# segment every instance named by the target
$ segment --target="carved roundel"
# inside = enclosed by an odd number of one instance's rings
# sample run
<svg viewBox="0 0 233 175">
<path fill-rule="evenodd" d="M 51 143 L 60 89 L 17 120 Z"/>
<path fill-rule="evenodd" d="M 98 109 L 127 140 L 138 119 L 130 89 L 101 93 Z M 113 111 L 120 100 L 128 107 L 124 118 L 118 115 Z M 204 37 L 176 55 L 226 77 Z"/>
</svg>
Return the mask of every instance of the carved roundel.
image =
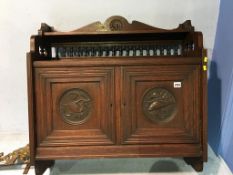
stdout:
<svg viewBox="0 0 233 175">
<path fill-rule="evenodd" d="M 91 111 L 92 107 L 92 100 L 89 94 L 85 91 L 81 89 L 77 88 L 73 89 L 72 89 L 65 91 L 61 97 L 59 102 L 60 114 L 65 122 L 69 123 L 74 125 L 81 124 L 87 121 L 87 120 L 90 116 Z"/>
<path fill-rule="evenodd" d="M 106 28 L 110 31 L 120 31 L 124 29 L 125 27 L 125 26 L 129 25 L 128 21 L 124 18 L 120 16 L 113 16 L 109 18 L 105 21 L 105 24 Z"/>
<path fill-rule="evenodd" d="M 169 121 L 174 117 L 176 110 L 176 102 L 175 98 L 171 92 L 164 88 L 152 88 L 148 90 L 143 97 L 142 104 L 143 112 L 146 117 L 152 121 L 157 123 L 161 122 L 165 122 Z"/>
<path fill-rule="evenodd" d="M 123 26 L 122 22 L 118 19 L 115 19 L 111 21 L 109 25 L 110 29 L 113 31 L 118 31 L 122 30 Z"/>
</svg>

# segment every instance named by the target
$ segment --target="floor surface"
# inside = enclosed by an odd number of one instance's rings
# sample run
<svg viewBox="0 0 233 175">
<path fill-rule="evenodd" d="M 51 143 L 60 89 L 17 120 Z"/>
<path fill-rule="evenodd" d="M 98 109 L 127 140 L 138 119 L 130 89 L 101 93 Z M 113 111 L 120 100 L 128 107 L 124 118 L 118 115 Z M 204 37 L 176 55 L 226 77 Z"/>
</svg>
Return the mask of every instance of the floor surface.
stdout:
<svg viewBox="0 0 233 175">
<path fill-rule="evenodd" d="M 200 173 L 195 172 L 192 167 L 186 164 L 182 159 L 176 158 L 131 158 L 109 159 L 88 159 L 80 160 L 56 161 L 55 166 L 50 170 L 49 168 L 43 175 L 110 175 L 116 174 L 121 175 L 181 175 L 233 175 L 230 171 L 223 160 L 214 154 L 210 147 L 209 148 L 208 162 L 204 166 L 204 171 Z M 12 134 L 6 133 L 0 133 L 0 152 L 4 152 L 6 154 L 20 147 L 24 146 L 28 143 L 28 139 L 27 134 L 16 133 Z M 24 166 L 11 166 L 9 167 L 0 167 L 0 175 L 22 175 Z M 34 169 L 32 166 L 28 174 L 30 175 L 34 175 Z"/>
</svg>

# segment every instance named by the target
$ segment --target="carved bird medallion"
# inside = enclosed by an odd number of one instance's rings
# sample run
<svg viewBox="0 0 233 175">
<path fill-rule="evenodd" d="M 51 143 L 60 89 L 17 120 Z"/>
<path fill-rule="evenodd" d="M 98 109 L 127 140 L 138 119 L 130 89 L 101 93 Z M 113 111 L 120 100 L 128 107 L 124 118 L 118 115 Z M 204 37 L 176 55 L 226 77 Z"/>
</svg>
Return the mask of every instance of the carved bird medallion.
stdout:
<svg viewBox="0 0 233 175">
<path fill-rule="evenodd" d="M 176 102 L 175 98 L 171 92 L 164 88 L 152 88 L 148 90 L 143 97 L 142 103 L 142 107 L 144 115 L 149 119 L 154 122 L 165 122 L 170 121 L 173 117 L 176 110 Z"/>
<path fill-rule="evenodd" d="M 85 91 L 81 89 L 77 88 L 73 89 L 71 89 L 64 92 L 60 99 L 59 105 L 60 111 L 60 113 L 65 122 L 69 123 L 70 124 L 80 124 L 85 122 L 89 118 L 92 106 L 92 101 L 90 95 Z"/>
</svg>

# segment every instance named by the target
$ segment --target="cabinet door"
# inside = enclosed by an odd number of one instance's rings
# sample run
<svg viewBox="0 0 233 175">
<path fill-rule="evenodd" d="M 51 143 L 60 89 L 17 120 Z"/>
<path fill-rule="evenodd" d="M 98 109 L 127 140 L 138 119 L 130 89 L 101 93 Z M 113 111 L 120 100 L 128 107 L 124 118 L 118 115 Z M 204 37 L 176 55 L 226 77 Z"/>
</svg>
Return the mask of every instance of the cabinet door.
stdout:
<svg viewBox="0 0 233 175">
<path fill-rule="evenodd" d="M 169 66 L 126 67 L 122 68 L 123 79 L 122 88 L 123 93 L 122 98 L 122 111 L 121 122 L 122 144 L 142 144 L 165 143 L 200 143 L 200 120 L 201 122 L 200 113 L 200 68 L 198 65 L 174 66 Z"/>
<path fill-rule="evenodd" d="M 36 116 L 37 138 L 37 144 L 40 146 L 64 146 L 87 145 L 105 145 L 114 144 L 115 140 L 115 124 L 112 106 L 114 90 L 112 85 L 114 81 L 114 68 L 89 67 L 63 68 L 58 68 L 35 68 L 35 81 L 36 103 Z"/>
</svg>

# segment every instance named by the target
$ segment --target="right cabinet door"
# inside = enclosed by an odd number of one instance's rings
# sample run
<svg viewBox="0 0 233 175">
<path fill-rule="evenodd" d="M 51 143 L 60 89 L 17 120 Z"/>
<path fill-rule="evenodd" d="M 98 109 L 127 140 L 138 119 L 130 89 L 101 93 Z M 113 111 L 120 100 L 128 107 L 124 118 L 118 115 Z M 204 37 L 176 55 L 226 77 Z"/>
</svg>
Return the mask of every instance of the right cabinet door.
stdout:
<svg viewBox="0 0 233 175">
<path fill-rule="evenodd" d="M 200 65 L 169 65 L 167 66 L 134 66 L 122 67 L 122 73 L 123 77 L 122 86 L 122 101 L 121 124 L 122 144 L 140 144 L 171 143 L 200 143 L 201 127 L 201 115 L 200 111 L 201 101 L 200 95 L 201 91 L 200 76 Z"/>
</svg>

